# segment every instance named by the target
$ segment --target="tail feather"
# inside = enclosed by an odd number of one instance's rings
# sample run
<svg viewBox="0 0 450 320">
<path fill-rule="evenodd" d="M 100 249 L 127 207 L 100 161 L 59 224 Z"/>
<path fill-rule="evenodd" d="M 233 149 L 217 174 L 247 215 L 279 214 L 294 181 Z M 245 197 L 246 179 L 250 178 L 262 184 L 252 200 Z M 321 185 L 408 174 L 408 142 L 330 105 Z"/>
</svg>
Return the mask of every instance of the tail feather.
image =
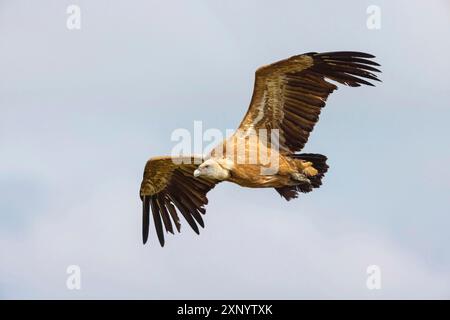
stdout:
<svg viewBox="0 0 450 320">
<path fill-rule="evenodd" d="M 310 184 L 301 184 L 293 186 L 287 186 L 275 189 L 280 195 L 288 201 L 292 199 L 297 198 L 300 192 L 305 193 L 311 192 L 315 188 L 319 188 L 322 183 L 322 179 L 327 171 L 329 167 L 326 162 L 327 158 L 326 156 L 319 154 L 306 153 L 302 154 L 293 154 L 289 156 L 293 159 L 302 160 L 312 162 L 314 168 L 318 170 L 318 174 L 314 176 L 308 177 L 311 182 Z"/>
</svg>

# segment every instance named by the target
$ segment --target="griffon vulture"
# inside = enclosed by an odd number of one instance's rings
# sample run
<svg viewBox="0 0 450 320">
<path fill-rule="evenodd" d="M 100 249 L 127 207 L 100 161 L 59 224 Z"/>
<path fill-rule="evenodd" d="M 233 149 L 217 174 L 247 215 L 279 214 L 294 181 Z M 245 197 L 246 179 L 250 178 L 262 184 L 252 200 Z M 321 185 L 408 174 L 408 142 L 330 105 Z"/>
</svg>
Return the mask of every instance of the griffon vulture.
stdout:
<svg viewBox="0 0 450 320">
<path fill-rule="evenodd" d="M 306 143 L 311 132 L 328 97 L 337 87 L 332 81 L 353 87 L 357 87 L 363 84 L 373 86 L 368 80 L 379 81 L 373 72 L 380 72 L 376 67 L 377 63 L 371 60 L 375 56 L 359 52 L 331 52 L 327 53 L 308 53 L 294 56 L 260 68 L 256 70 L 253 94 L 249 108 L 235 134 L 223 142 L 205 157 L 154 157 L 147 161 L 139 194 L 143 204 L 143 242 L 146 243 L 148 237 L 151 211 L 159 242 L 164 246 L 164 230 L 173 234 L 175 229 L 180 232 L 179 212 L 195 232 L 199 233 L 199 226 L 204 227 L 203 216 L 205 212 L 205 206 L 208 202 L 207 193 L 221 181 L 229 181 L 244 187 L 259 188 L 273 188 L 287 200 L 295 199 L 300 192 L 306 193 L 320 187 L 322 179 L 328 168 L 326 156 L 318 154 L 299 154 Z M 278 165 L 270 170 L 271 164 L 262 161 L 259 155 L 251 161 L 246 161 L 248 155 L 253 151 L 263 151 Z M 257 132 L 266 132 L 265 138 Z M 269 132 L 277 132 L 273 137 Z"/>
</svg>

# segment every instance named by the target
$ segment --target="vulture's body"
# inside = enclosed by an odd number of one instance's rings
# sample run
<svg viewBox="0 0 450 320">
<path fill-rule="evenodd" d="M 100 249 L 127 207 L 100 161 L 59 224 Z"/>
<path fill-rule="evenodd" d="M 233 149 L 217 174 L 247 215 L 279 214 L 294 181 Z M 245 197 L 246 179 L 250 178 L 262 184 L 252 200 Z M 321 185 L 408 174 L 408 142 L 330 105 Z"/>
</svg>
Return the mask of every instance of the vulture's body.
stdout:
<svg viewBox="0 0 450 320">
<path fill-rule="evenodd" d="M 196 233 L 199 233 L 198 225 L 204 227 L 202 216 L 205 212 L 204 206 L 208 203 L 206 195 L 217 183 L 225 181 L 232 182 L 244 187 L 259 188 L 273 188 L 283 197 L 288 200 L 297 197 L 300 192 L 307 193 L 321 185 L 321 180 L 328 168 L 325 156 L 318 154 L 305 154 L 297 153 L 304 147 L 328 96 L 338 87 L 329 80 L 350 86 L 373 85 L 365 79 L 379 81 L 373 72 L 380 72 L 374 67 L 379 65 L 371 60 L 373 56 L 365 53 L 355 52 L 332 52 L 328 53 L 309 53 L 292 57 L 258 69 L 255 75 L 255 83 L 252 99 L 248 110 L 235 134 L 217 146 L 211 153 L 204 157 L 161 157 L 151 158 L 146 164 L 140 194 L 143 204 L 143 239 L 145 244 L 148 237 L 151 210 L 160 244 L 164 245 L 164 229 L 168 232 L 174 233 L 173 225 L 180 232 L 179 211 Z"/>
</svg>

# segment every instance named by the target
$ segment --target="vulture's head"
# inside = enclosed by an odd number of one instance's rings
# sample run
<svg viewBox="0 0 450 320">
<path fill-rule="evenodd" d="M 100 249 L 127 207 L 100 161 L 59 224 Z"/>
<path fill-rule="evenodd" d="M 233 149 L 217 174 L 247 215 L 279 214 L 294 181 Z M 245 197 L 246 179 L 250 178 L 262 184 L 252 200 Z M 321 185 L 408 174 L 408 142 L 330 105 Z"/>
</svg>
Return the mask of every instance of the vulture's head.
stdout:
<svg viewBox="0 0 450 320">
<path fill-rule="evenodd" d="M 230 175 L 230 168 L 225 161 L 223 161 L 216 159 L 211 158 L 201 163 L 198 167 L 194 172 L 194 177 L 202 177 L 214 179 L 219 180 L 223 180 L 227 179 Z"/>
</svg>

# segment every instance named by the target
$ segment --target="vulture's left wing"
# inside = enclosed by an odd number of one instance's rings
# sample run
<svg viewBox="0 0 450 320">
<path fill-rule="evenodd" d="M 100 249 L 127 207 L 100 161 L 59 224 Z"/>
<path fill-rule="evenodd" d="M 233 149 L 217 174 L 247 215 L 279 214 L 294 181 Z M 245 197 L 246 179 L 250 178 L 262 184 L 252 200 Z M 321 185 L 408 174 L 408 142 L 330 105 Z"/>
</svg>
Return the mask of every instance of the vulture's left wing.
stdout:
<svg viewBox="0 0 450 320">
<path fill-rule="evenodd" d="M 374 67 L 379 65 L 370 59 L 375 57 L 369 54 L 358 52 L 330 52 L 328 53 L 309 53 L 292 57 L 260 68 L 256 71 L 254 89 L 251 102 L 247 112 L 239 127 L 239 131 L 245 135 L 257 133 L 259 129 L 279 129 L 279 143 L 280 151 L 284 153 L 293 153 L 301 150 L 304 146 L 319 117 L 321 110 L 324 106 L 328 96 L 337 88 L 335 84 L 328 82 L 327 79 L 349 86 L 356 87 L 362 84 L 373 85 L 368 80 L 374 80 L 379 81 L 373 72 L 380 72 Z"/>
<path fill-rule="evenodd" d="M 164 244 L 164 238 L 163 225 L 167 232 L 174 233 L 172 220 L 176 228 L 180 233 L 180 222 L 176 208 L 180 212 L 195 232 L 198 234 L 199 230 L 197 223 L 204 228 L 204 224 L 201 214 L 205 214 L 204 206 L 209 202 L 206 195 L 215 185 L 218 181 L 193 176 L 194 171 L 203 160 L 198 157 L 157 157 L 149 160 L 146 164 L 140 190 L 140 196 L 143 203 L 143 242 L 146 243 L 148 237 L 150 220 L 150 210 L 152 214 L 158 238 L 162 247 Z"/>
</svg>

